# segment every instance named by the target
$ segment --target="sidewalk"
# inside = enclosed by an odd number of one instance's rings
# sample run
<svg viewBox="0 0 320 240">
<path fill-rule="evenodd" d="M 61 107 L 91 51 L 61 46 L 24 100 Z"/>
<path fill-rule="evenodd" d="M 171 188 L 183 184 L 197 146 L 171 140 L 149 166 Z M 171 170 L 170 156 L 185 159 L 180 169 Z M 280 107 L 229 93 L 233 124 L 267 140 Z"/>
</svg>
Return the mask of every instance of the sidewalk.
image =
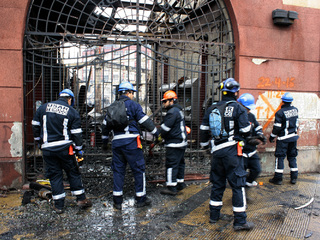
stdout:
<svg viewBox="0 0 320 240">
<path fill-rule="evenodd" d="M 222 218 L 215 224 L 209 224 L 209 206 L 210 185 L 207 181 L 187 182 L 188 187 L 182 191 L 182 194 L 174 197 L 160 195 L 160 186 L 152 185 L 148 187 L 148 194 L 152 201 L 152 206 L 138 209 L 134 207 L 134 196 L 126 196 L 122 211 L 114 210 L 112 206 L 112 193 L 109 188 L 99 196 L 89 196 L 93 202 L 93 207 L 87 210 L 79 210 L 75 204 L 74 197 L 68 196 L 66 203 L 66 210 L 64 214 L 58 215 L 52 211 L 47 201 L 36 197 L 31 204 L 21 206 L 22 192 L 9 192 L 0 196 L 0 239 L 180 239 L 307 239 L 320 239 L 320 174 L 301 174 L 296 185 L 289 184 L 289 176 L 285 176 L 282 186 L 273 185 L 268 182 L 269 176 L 257 179 L 264 185 L 248 189 L 247 193 L 248 199 L 248 207 L 247 212 L 248 220 L 254 222 L 256 227 L 250 231 L 234 232 L 232 224 L 233 220 L 231 201 L 231 188 L 227 188 L 224 195 L 222 212 Z M 308 202 L 314 199 L 308 206 L 301 207 Z"/>
</svg>

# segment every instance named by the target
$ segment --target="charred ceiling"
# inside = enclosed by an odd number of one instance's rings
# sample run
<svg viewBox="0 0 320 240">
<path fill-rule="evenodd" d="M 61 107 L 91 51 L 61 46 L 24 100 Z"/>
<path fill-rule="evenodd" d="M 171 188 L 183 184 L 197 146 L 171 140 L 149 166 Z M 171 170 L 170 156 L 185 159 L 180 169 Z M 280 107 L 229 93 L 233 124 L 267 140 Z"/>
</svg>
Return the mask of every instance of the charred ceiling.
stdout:
<svg viewBox="0 0 320 240">
<path fill-rule="evenodd" d="M 26 35 L 28 41 L 32 47 L 38 47 L 42 45 L 58 44 L 61 40 L 89 45 L 101 45 L 109 43 L 114 43 L 125 40 L 126 41 L 142 41 L 147 40 L 156 42 L 161 40 L 180 41 L 200 41 L 212 43 L 219 43 L 219 39 L 222 34 L 226 35 L 225 27 L 226 21 L 224 12 L 226 11 L 217 0 L 202 1 L 192 0 L 188 1 L 146 0 L 127 0 L 123 1 L 115 0 L 57 0 L 53 1 L 37 0 L 31 1 L 28 17 Z"/>
</svg>

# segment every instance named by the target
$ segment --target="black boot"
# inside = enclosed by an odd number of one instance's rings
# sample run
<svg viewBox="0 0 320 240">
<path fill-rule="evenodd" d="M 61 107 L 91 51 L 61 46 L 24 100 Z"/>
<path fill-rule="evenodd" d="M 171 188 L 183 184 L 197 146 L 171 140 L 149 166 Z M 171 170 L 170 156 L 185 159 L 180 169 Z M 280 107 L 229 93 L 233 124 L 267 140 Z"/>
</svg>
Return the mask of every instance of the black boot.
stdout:
<svg viewBox="0 0 320 240">
<path fill-rule="evenodd" d="M 146 206 L 152 205 L 151 204 L 151 199 L 147 198 L 149 197 L 144 197 L 144 200 L 140 201 L 137 199 L 136 207 L 139 208 Z"/>
<path fill-rule="evenodd" d="M 64 213 L 64 205 L 65 199 L 57 199 L 59 200 L 54 200 L 52 205 L 52 209 L 57 213 L 60 214 Z"/>
<path fill-rule="evenodd" d="M 276 185 L 282 185 L 282 179 L 278 179 L 272 178 L 273 179 L 269 179 L 269 182 Z"/>
<path fill-rule="evenodd" d="M 159 193 L 166 195 L 171 195 L 173 196 L 177 195 L 177 188 L 172 186 L 168 186 L 168 187 L 164 189 Z"/>
<path fill-rule="evenodd" d="M 113 207 L 118 210 L 122 210 L 122 204 L 120 203 L 115 203 L 114 202 Z"/>
<path fill-rule="evenodd" d="M 245 224 L 238 226 L 234 226 L 234 231 L 246 230 L 250 230 L 254 228 L 254 223 L 250 222 L 246 222 Z"/>
<path fill-rule="evenodd" d="M 65 209 L 61 208 L 56 207 L 53 203 L 52 208 L 57 214 L 61 214 L 64 213 L 64 210 Z"/>
<path fill-rule="evenodd" d="M 121 210 L 122 208 L 123 196 L 113 196 L 113 203 L 114 201 L 113 207 L 116 209 Z"/>
<path fill-rule="evenodd" d="M 296 184 L 298 176 L 298 171 L 291 171 L 290 174 L 291 181 L 289 182 L 292 184 Z"/>
<path fill-rule="evenodd" d="M 182 183 L 178 183 L 177 186 L 177 190 L 180 191 L 184 189 L 185 187 L 186 189 L 186 185 L 183 181 Z"/>
<path fill-rule="evenodd" d="M 209 209 L 210 207 L 210 214 L 209 223 L 215 223 L 219 220 L 220 216 L 220 210 L 212 209 L 214 208 L 210 206 Z"/>
<path fill-rule="evenodd" d="M 296 177 L 295 179 L 291 179 L 290 183 L 292 184 L 296 184 L 297 180 Z"/>
</svg>

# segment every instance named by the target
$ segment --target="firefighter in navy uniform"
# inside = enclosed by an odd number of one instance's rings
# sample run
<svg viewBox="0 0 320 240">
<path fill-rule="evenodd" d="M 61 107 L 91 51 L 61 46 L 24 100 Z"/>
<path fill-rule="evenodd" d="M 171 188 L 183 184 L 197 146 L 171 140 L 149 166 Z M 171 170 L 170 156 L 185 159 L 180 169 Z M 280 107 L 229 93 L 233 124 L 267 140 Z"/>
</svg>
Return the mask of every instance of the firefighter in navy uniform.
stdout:
<svg viewBox="0 0 320 240">
<path fill-rule="evenodd" d="M 73 107 L 74 101 L 74 95 L 72 91 L 68 89 L 65 89 L 60 92 L 58 100 L 44 104 L 38 108 L 32 122 L 32 127 L 34 136 L 34 140 L 40 144 L 46 166 L 46 176 L 49 178 L 52 190 L 52 197 L 54 201 L 53 208 L 58 214 L 64 213 L 64 204 L 66 195 L 63 183 L 63 169 L 66 173 L 70 184 L 71 193 L 76 196 L 77 204 L 79 207 L 84 208 L 91 207 L 92 205 L 91 201 L 86 198 L 85 192 L 81 177 L 81 174 L 77 165 L 74 155 L 69 155 L 69 147 L 74 144 L 76 155 L 82 158 L 82 135 L 81 122 L 79 114 Z"/>
<path fill-rule="evenodd" d="M 246 180 L 246 186 L 249 187 L 257 186 L 257 182 L 255 181 L 259 175 L 261 171 L 261 167 L 260 160 L 259 156 L 257 152 L 257 147 L 261 142 L 266 145 L 267 139 L 262 132 L 262 128 L 258 122 L 255 117 L 250 111 L 256 108 L 255 101 L 253 95 L 248 93 L 243 93 L 238 99 L 239 103 L 246 108 L 248 115 L 248 119 L 252 126 L 251 131 L 251 138 L 245 144 L 243 148 L 244 165 L 246 170 L 249 169 L 249 174 Z"/>
<path fill-rule="evenodd" d="M 145 164 L 140 137 L 140 129 L 138 124 L 143 126 L 157 138 L 159 134 L 157 129 L 152 121 L 144 112 L 140 104 L 132 100 L 136 91 L 130 82 L 124 82 L 119 85 L 120 100 L 125 100 L 125 104 L 129 121 L 129 125 L 122 131 L 113 130 L 109 128 L 106 119 L 103 121 L 102 130 L 102 139 L 105 150 L 109 140 L 109 132 L 113 132 L 112 146 L 113 160 L 112 158 L 113 181 L 113 195 L 114 207 L 119 210 L 122 208 L 123 198 L 123 189 L 127 163 L 130 165 L 135 179 L 136 207 L 143 207 L 151 204 L 151 200 L 146 195 L 146 187 Z"/>
<path fill-rule="evenodd" d="M 224 121 L 225 129 L 228 134 L 228 136 L 221 139 L 211 139 L 210 125 L 209 122 L 210 114 L 214 106 L 210 106 L 206 111 L 200 128 L 200 146 L 203 148 L 208 148 L 211 143 L 212 156 L 210 178 L 212 185 L 209 207 L 210 211 L 210 223 L 214 223 L 218 221 L 220 217 L 220 211 L 223 204 L 222 200 L 226 185 L 226 181 L 227 179 L 233 191 L 232 201 L 234 217 L 234 222 L 233 226 L 235 231 L 242 230 L 251 230 L 255 225 L 251 222 L 247 222 L 246 209 L 245 183 L 246 179 L 246 172 L 244 169 L 243 159 L 240 152 L 238 152 L 238 147 L 239 141 L 249 136 L 251 131 L 251 126 L 245 108 L 236 102 L 236 93 L 239 91 L 240 87 L 239 83 L 232 78 L 229 78 L 219 85 L 222 92 L 222 101 L 218 102 L 217 105 L 221 105 L 229 101 L 234 101 L 226 105 L 224 117 L 221 119 Z"/>
<path fill-rule="evenodd" d="M 177 104 L 177 95 L 174 91 L 170 90 L 164 93 L 162 101 L 163 106 L 167 109 L 167 113 L 163 120 L 161 124 L 160 135 L 164 140 L 164 142 L 166 149 L 166 188 L 159 193 L 169 195 L 176 195 L 178 191 L 183 190 L 186 186 L 184 182 L 185 162 L 184 156 L 187 145 L 187 134 L 184 116 L 181 106 Z"/>
<path fill-rule="evenodd" d="M 298 176 L 298 171 L 297 162 L 296 158 L 298 154 L 297 145 L 297 141 L 299 137 L 297 134 L 299 124 L 298 121 L 298 109 L 291 105 L 293 99 L 292 95 L 288 91 L 281 97 L 282 101 L 281 109 L 277 111 L 275 115 L 275 119 L 272 132 L 269 139 L 271 143 L 277 138 L 276 144 L 275 157 L 276 157 L 275 164 L 275 173 L 273 178 L 269 180 L 269 182 L 277 185 L 281 185 L 283 176 L 284 164 L 284 160 L 286 156 L 288 160 L 290 169 L 290 179 L 291 184 L 296 184 Z"/>
</svg>

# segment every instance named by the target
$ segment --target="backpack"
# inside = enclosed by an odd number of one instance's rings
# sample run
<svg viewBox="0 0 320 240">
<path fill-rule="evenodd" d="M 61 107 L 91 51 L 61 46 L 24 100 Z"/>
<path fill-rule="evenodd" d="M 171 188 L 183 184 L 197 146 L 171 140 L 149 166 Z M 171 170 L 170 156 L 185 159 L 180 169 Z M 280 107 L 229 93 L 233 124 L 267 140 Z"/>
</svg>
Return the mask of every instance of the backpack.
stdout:
<svg viewBox="0 0 320 240">
<path fill-rule="evenodd" d="M 218 105 L 215 103 L 212 105 L 216 105 L 212 110 L 209 116 L 209 124 L 210 128 L 213 138 L 218 140 L 223 138 L 228 137 L 228 133 L 226 132 L 224 124 L 224 120 L 225 110 L 228 104 L 236 101 L 229 101 L 221 105 Z"/>
<path fill-rule="evenodd" d="M 128 99 L 123 99 L 121 100 L 117 100 L 112 103 L 108 108 L 107 106 L 106 115 L 107 127 L 110 129 L 115 130 L 122 131 L 128 126 L 129 122 L 126 111 L 125 102 Z"/>
</svg>

